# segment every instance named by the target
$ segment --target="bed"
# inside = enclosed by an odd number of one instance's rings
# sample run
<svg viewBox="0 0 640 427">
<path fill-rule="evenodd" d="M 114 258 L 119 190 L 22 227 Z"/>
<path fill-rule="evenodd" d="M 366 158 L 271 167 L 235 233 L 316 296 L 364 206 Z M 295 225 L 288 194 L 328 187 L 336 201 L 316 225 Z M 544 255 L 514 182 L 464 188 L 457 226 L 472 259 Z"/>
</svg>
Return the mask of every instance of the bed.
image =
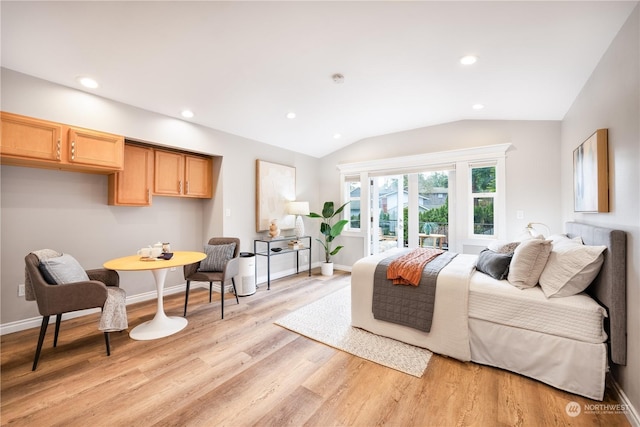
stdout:
<svg viewBox="0 0 640 427">
<path fill-rule="evenodd" d="M 507 280 L 498 280 L 476 269 L 477 255 L 459 254 L 437 275 L 437 282 L 431 327 L 429 332 L 375 318 L 372 311 L 373 293 L 373 279 L 377 265 L 390 256 L 389 252 L 366 257 L 356 262 L 352 269 L 352 325 L 374 333 L 428 349 L 442 355 L 504 369 L 533 378 L 562 390 L 597 400 L 603 400 L 606 374 L 611 363 L 626 365 L 626 234 L 622 231 L 568 221 L 565 228 L 567 239 L 580 238 L 585 246 L 605 246 L 596 276 L 584 292 L 559 298 L 545 296 L 540 285 L 520 290 Z"/>
</svg>

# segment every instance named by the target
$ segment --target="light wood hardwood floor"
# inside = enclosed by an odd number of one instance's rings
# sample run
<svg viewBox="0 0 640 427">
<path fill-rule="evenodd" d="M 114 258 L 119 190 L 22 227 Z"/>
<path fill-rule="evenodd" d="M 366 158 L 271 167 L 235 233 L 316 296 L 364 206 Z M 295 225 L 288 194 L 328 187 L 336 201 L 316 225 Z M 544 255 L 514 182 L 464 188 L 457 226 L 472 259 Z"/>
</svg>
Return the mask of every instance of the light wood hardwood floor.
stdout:
<svg viewBox="0 0 640 427">
<path fill-rule="evenodd" d="M 57 349 L 52 348 L 53 329 L 50 325 L 37 372 L 30 371 L 39 330 L 34 329 L 1 336 L 1 425 L 36 426 L 303 426 L 552 426 L 559 425 L 620 426 L 629 425 L 623 414 L 582 414 L 573 418 L 566 415 L 565 406 L 573 400 L 580 405 L 599 403 L 563 392 L 527 378 L 497 369 L 434 355 L 423 378 L 416 378 L 375 364 L 308 339 L 273 324 L 275 320 L 296 309 L 349 284 L 350 275 L 338 272 L 331 278 L 321 277 L 316 270 L 311 278 L 304 273 L 272 282 L 271 291 L 262 286 L 255 295 L 241 298 L 238 306 L 230 294 L 226 300 L 225 320 L 220 320 L 219 293 L 209 305 L 208 290 L 197 288 L 191 291 L 187 328 L 173 336 L 151 341 L 133 341 L 126 332 L 111 334 L 112 354 L 107 358 L 102 334 L 97 330 L 98 314 L 63 321 Z M 130 328 L 150 319 L 155 311 L 155 301 L 128 306 Z M 184 294 L 165 296 L 165 309 L 169 315 L 182 315 Z M 608 389 L 604 403 L 615 403 Z"/>
</svg>

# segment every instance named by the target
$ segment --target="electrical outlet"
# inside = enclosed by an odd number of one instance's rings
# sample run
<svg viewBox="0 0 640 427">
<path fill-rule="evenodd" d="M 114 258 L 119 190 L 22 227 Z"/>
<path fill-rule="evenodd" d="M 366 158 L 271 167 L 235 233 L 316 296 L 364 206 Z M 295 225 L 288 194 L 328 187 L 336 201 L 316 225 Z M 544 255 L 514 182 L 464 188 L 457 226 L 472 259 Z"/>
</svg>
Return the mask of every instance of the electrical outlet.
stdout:
<svg viewBox="0 0 640 427">
<path fill-rule="evenodd" d="M 176 267 L 170 267 L 170 271 L 176 271 Z"/>
<path fill-rule="evenodd" d="M 18 287 L 18 296 L 25 296 L 25 284 L 19 284 Z"/>
</svg>

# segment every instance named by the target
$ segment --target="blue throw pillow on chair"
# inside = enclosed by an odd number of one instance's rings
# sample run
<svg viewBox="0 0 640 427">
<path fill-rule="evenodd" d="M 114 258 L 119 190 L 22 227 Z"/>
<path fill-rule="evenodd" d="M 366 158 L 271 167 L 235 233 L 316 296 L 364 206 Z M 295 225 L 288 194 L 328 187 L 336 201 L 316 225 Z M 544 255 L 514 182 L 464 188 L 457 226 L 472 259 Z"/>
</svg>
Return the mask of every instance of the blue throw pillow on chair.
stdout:
<svg viewBox="0 0 640 427">
<path fill-rule="evenodd" d="M 50 258 L 40 261 L 39 268 L 44 278 L 48 283 L 53 285 L 86 281 L 90 280 L 86 272 L 74 257 L 68 254 L 64 254 L 59 257 Z"/>
<path fill-rule="evenodd" d="M 204 245 L 204 252 L 208 255 L 205 259 L 201 261 L 198 271 L 207 272 L 222 272 L 228 260 L 232 259 L 235 249 L 236 243 L 228 243 L 230 244 L 210 245 Z"/>
</svg>

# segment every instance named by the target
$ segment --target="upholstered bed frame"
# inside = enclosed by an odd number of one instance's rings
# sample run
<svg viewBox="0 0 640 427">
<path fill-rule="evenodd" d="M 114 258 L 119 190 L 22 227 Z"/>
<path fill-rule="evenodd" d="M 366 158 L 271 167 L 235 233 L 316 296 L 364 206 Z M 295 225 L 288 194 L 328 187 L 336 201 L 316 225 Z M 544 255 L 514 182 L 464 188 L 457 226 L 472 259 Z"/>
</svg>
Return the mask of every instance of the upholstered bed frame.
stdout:
<svg viewBox="0 0 640 427">
<path fill-rule="evenodd" d="M 604 262 L 600 272 L 594 281 L 587 290 L 589 294 L 607 309 L 608 321 L 605 327 L 608 337 L 609 358 L 613 364 L 626 365 L 626 261 L 626 232 L 575 222 L 567 222 L 564 229 L 569 237 L 581 236 L 585 245 L 605 245 L 608 249 L 604 254 Z"/>
</svg>

